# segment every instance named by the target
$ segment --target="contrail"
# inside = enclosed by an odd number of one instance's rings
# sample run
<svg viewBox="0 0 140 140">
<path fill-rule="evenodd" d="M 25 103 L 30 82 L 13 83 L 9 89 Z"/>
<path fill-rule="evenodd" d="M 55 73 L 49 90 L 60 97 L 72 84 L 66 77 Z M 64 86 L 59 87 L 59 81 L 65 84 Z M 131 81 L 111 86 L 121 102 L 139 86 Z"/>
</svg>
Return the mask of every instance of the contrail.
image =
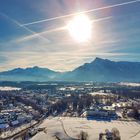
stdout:
<svg viewBox="0 0 140 140">
<path fill-rule="evenodd" d="M 92 22 L 98 22 L 110 19 L 112 18 L 112 16 L 108 16 L 108 17 L 101 18 L 92 20 Z"/>
<path fill-rule="evenodd" d="M 40 35 L 40 36 L 45 34 L 54 32 L 61 31 L 67 29 L 67 27 L 65 26 L 63 27 L 56 28 L 54 29 L 48 30 L 41 32 L 40 32 L 36 34 L 30 35 L 19 39 L 16 41 L 20 42 L 33 39 L 34 38 L 38 35 Z M 99 22 L 105 20 L 107 20 L 113 17 L 111 16 L 107 17 L 91 20 L 93 21 L 91 22 Z M 24 25 L 23 27 L 25 27 Z"/>
<path fill-rule="evenodd" d="M 36 36 L 48 42 L 50 41 L 46 38 L 42 36 L 36 32 L 35 32 L 31 30 L 25 26 L 22 26 L 19 22 L 5 14 L 0 12 L 0 16 L 1 15 L 6 18 L 8 19 L 20 27 L 24 29 L 34 35 L 34 38 Z"/>
<path fill-rule="evenodd" d="M 88 13 L 100 10 L 104 10 L 109 8 L 113 8 L 116 7 L 130 4 L 140 2 L 140 0 L 134 0 L 132 1 L 127 2 L 111 5 L 102 7 L 94 9 L 86 10 L 88 11 L 79 12 L 75 14 L 76 13 L 61 16 L 50 18 L 42 20 L 36 21 L 29 23 L 22 24 L 22 26 L 27 26 L 40 23 L 50 21 L 59 19 L 68 17 L 78 15 L 79 14 Z"/>
<path fill-rule="evenodd" d="M 57 28 L 45 31 L 36 33 L 36 34 L 29 35 L 21 38 L 16 41 L 19 42 L 30 40 L 38 36 L 39 36 L 43 37 L 40 35 L 43 35 L 49 33 L 58 31 L 63 30 L 66 28 L 64 27 L 59 27 L 61 28 Z M 24 26 L 23 25 L 23 27 L 24 27 Z"/>
</svg>

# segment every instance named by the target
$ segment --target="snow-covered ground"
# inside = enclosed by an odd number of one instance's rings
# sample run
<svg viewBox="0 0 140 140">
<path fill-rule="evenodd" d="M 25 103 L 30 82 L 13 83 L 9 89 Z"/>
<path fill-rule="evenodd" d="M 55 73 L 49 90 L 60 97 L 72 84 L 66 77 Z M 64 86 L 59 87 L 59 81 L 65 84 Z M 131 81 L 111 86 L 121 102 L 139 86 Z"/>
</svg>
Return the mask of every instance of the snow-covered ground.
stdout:
<svg viewBox="0 0 140 140">
<path fill-rule="evenodd" d="M 140 87 L 140 83 L 132 83 L 122 82 L 118 84 L 120 85 L 127 86 L 136 87 Z"/>
<path fill-rule="evenodd" d="M 93 96 L 100 95 L 110 95 L 110 94 L 102 92 L 91 92 L 93 93 L 88 93 Z"/>
<path fill-rule="evenodd" d="M 4 91 L 15 90 L 20 90 L 22 88 L 12 87 L 4 86 L 0 86 L 0 91 Z"/>
<path fill-rule="evenodd" d="M 63 117 L 54 117 L 56 118 L 47 119 L 38 127 L 45 127 L 45 131 L 40 132 L 33 137 L 32 140 L 56 140 L 55 134 L 56 135 L 63 140 L 69 140 L 72 138 L 77 138 L 78 135 L 82 130 L 88 133 L 89 137 L 89 140 L 98 140 L 99 138 L 99 133 L 105 131 L 105 129 L 109 129 L 111 131 L 112 128 L 116 127 L 120 131 L 121 139 L 124 140 L 140 140 L 140 124 L 139 122 L 135 122 L 117 121 L 110 121 L 112 122 L 102 121 L 88 120 L 85 118 L 81 118 Z"/>
</svg>

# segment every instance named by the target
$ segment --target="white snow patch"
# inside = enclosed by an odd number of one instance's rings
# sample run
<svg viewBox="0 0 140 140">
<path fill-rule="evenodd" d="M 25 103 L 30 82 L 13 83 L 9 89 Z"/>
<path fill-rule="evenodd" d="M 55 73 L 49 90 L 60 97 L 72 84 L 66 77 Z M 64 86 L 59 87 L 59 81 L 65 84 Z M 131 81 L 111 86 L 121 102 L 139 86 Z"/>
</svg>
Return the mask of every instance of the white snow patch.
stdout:
<svg viewBox="0 0 140 140">
<path fill-rule="evenodd" d="M 102 121 L 88 120 L 85 118 L 81 118 L 63 117 L 56 117 L 51 119 L 47 119 L 39 126 L 42 127 L 46 127 L 46 133 L 42 132 L 41 132 L 34 136 L 31 140 L 44 140 L 48 139 L 51 140 L 55 140 L 55 139 L 54 135 L 56 134 L 61 138 L 65 138 L 63 139 L 67 140 L 69 139 L 68 135 L 69 136 L 73 138 L 77 138 L 81 130 L 82 130 L 88 133 L 89 137 L 89 140 L 98 140 L 99 138 L 99 133 L 101 132 L 105 132 L 105 129 L 109 129 L 111 132 L 111 129 L 115 127 L 120 131 L 121 139 L 124 140 L 140 140 L 140 125 L 138 122 L 116 121 L 110 121 L 112 122 Z M 64 130 L 65 128 L 65 132 Z"/>
<path fill-rule="evenodd" d="M 1 86 L 0 89 L 0 91 L 6 91 L 17 90 L 21 90 L 21 88 L 13 87 L 5 86 Z"/>
</svg>

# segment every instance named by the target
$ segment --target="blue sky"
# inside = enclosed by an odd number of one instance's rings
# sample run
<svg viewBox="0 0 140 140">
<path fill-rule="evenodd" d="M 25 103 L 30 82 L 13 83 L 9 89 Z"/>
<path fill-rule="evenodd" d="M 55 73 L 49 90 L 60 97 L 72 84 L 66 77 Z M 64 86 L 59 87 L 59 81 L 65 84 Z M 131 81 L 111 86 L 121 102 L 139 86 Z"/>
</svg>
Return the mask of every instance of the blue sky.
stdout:
<svg viewBox="0 0 140 140">
<path fill-rule="evenodd" d="M 0 0 L 0 71 L 7 70 L 18 67 L 28 67 L 37 66 L 46 67 L 54 70 L 61 71 L 66 71 L 71 70 L 86 62 L 91 62 L 96 57 L 106 58 L 117 61 L 140 61 L 140 0 L 5 0 Z M 86 13 L 93 22 L 92 40 L 87 43 L 79 43 L 72 39 L 67 30 L 61 30 L 61 26 L 62 27 L 66 26 L 67 22 L 73 17 L 71 16 L 61 17 L 62 16 L 84 11 L 88 11 Z M 52 20 L 41 22 L 43 20 L 50 19 L 50 17 Z M 53 19 L 55 17 L 59 17 L 61 18 Z M 133 1 L 133 2 L 128 4 L 129 1 Z M 114 5 L 115 6 L 107 7 L 110 5 Z M 99 19 L 105 19 L 103 20 L 98 20 Z"/>
</svg>

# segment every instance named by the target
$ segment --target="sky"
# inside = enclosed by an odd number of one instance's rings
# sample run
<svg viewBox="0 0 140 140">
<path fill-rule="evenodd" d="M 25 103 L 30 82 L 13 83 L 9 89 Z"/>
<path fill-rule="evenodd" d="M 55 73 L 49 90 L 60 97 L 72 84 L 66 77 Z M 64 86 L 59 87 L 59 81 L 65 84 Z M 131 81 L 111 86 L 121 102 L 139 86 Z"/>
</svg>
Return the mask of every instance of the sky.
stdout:
<svg viewBox="0 0 140 140">
<path fill-rule="evenodd" d="M 20 67 L 23 68 L 36 66 L 45 67 L 57 71 L 67 71 L 72 70 L 81 65 L 85 63 L 93 61 L 97 57 L 105 58 L 116 61 L 136 61 L 140 62 L 140 0 L 0 0 L 0 71 L 10 70 L 11 69 Z M 92 39 L 88 42 L 77 42 L 72 38 L 67 30 L 63 29 L 73 17 L 77 12 L 83 12 L 93 21 L 92 34 Z"/>
</svg>

